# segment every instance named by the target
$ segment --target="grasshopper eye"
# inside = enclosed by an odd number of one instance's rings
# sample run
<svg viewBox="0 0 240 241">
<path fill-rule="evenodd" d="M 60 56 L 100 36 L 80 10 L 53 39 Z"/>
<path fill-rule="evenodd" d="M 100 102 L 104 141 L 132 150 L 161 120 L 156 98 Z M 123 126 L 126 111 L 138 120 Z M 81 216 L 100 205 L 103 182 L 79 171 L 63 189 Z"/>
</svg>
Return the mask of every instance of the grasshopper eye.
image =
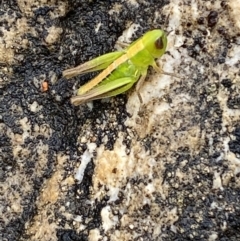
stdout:
<svg viewBox="0 0 240 241">
<path fill-rule="evenodd" d="M 162 37 L 158 38 L 155 42 L 155 47 L 158 49 L 163 49 L 164 47 L 164 45 Z"/>
</svg>

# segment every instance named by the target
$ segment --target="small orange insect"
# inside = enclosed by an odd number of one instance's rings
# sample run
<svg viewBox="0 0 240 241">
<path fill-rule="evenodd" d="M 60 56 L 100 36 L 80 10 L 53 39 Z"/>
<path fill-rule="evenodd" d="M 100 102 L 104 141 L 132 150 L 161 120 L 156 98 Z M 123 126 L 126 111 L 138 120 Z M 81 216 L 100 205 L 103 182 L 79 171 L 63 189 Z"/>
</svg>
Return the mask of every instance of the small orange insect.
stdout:
<svg viewBox="0 0 240 241">
<path fill-rule="evenodd" d="M 49 82 L 45 81 L 43 82 L 42 83 L 42 91 L 45 92 L 48 90 L 48 83 Z"/>
</svg>

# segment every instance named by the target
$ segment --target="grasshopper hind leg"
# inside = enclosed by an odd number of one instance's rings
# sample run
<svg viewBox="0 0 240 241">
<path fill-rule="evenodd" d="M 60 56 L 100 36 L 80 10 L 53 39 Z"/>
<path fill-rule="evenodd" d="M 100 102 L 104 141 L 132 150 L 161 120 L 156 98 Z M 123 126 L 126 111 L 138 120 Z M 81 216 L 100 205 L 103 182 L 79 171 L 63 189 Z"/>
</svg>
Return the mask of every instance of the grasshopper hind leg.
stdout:
<svg viewBox="0 0 240 241">
<path fill-rule="evenodd" d="M 123 93 L 130 89 L 134 83 L 134 78 L 130 77 L 125 77 L 123 78 L 116 79 L 112 81 L 111 80 L 111 84 L 103 82 L 93 89 L 83 94 L 78 95 L 71 98 L 71 103 L 75 105 L 79 105 L 85 103 L 85 102 L 99 99 L 106 98 L 118 95 Z"/>
</svg>

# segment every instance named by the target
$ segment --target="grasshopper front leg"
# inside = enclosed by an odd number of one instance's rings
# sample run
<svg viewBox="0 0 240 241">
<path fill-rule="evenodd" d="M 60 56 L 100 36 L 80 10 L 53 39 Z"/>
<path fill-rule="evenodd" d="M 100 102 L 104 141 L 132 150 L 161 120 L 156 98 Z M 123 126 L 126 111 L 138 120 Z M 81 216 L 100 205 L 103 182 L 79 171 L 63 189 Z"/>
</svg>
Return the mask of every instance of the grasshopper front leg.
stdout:
<svg viewBox="0 0 240 241">
<path fill-rule="evenodd" d="M 140 93 L 140 91 L 139 91 L 146 77 L 147 73 L 147 69 L 144 71 L 143 71 L 141 76 L 138 81 L 136 85 L 136 91 L 140 102 L 142 105 L 143 101 Z"/>
<path fill-rule="evenodd" d="M 159 66 L 158 67 L 155 61 L 154 64 L 152 66 L 157 73 L 171 76 L 177 78 L 183 78 L 173 73 L 166 72 L 162 70 Z"/>
</svg>

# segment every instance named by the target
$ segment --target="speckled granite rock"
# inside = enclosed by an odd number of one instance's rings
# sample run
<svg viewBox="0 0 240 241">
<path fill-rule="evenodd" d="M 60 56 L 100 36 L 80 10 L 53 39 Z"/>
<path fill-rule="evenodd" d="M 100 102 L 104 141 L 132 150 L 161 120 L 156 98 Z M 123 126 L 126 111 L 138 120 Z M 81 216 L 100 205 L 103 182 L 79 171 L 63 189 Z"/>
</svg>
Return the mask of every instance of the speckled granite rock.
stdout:
<svg viewBox="0 0 240 241">
<path fill-rule="evenodd" d="M 240 99 L 239 95 L 240 43 L 240 5 L 238 0 L 220 1 L 175 1 L 87 1 L 82 0 L 54 1 L 38 0 L 34 1 L 10 0 L 0 2 L 0 194 L 0 240 L 88 240 L 92 241 L 107 240 L 240 240 Z M 169 32 L 168 52 L 158 61 L 164 70 L 182 76 L 178 78 L 157 74 L 150 70 L 148 78 L 140 90 L 144 102 L 141 106 L 134 90 L 108 100 L 98 101 L 77 107 L 72 106 L 69 100 L 78 86 L 90 79 L 92 74 L 68 80 L 61 77 L 62 71 L 113 50 L 116 41 L 132 41 L 151 28 L 161 28 Z"/>
</svg>

